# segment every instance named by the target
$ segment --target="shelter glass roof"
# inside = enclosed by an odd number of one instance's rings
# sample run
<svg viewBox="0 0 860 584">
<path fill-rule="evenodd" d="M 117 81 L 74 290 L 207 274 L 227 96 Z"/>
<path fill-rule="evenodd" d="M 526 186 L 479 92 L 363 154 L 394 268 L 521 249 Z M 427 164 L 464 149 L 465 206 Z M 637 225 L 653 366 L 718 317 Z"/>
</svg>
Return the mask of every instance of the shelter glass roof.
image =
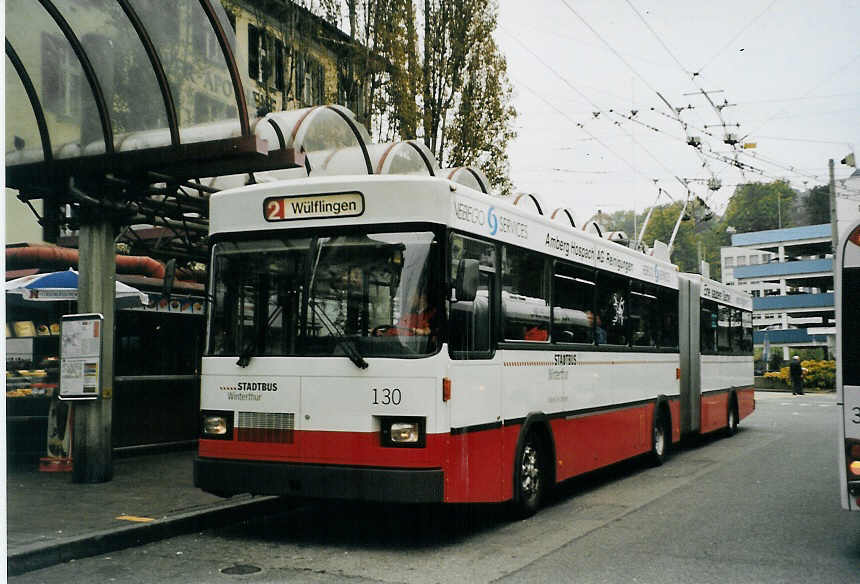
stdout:
<svg viewBox="0 0 860 584">
<path fill-rule="evenodd" d="M 249 84 L 242 81 L 233 54 L 235 38 L 219 0 L 6 0 L 6 166 L 26 163 L 188 143 L 250 134 L 247 110 Z"/>
</svg>

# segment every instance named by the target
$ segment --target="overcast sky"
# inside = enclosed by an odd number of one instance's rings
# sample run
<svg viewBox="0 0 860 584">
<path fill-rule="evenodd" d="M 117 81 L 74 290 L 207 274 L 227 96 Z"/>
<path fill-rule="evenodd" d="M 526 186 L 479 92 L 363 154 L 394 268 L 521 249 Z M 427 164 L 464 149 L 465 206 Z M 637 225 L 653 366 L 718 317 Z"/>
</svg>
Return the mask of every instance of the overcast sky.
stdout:
<svg viewBox="0 0 860 584">
<path fill-rule="evenodd" d="M 506 57 L 517 110 L 518 137 L 509 149 L 512 178 L 518 190 L 538 194 L 549 208 L 570 207 L 581 222 L 601 208 L 605 213 L 634 208 L 640 212 L 655 202 L 659 185 L 674 199 L 684 199 L 686 189 L 677 179 L 697 179 L 688 185 L 721 213 L 737 183 L 787 178 L 798 190 L 827 182 L 827 159 L 836 159 L 836 179 L 847 177 L 854 169 L 839 164 L 840 159 L 860 145 L 860 0 L 500 0 L 498 41 Z M 722 142 L 726 130 L 755 145 L 756 149 L 734 150 Z M 727 129 L 700 90 L 722 90 L 709 95 L 716 105 L 728 103 L 720 112 Z M 739 161 L 754 168 L 742 172 L 715 157 L 738 157 Z M 694 106 L 677 114 L 688 126 L 686 133 L 658 92 L 675 108 Z M 717 191 L 709 191 L 704 181 L 715 175 L 724 185 Z M 686 143 L 689 135 L 702 139 L 702 155 Z"/>
</svg>

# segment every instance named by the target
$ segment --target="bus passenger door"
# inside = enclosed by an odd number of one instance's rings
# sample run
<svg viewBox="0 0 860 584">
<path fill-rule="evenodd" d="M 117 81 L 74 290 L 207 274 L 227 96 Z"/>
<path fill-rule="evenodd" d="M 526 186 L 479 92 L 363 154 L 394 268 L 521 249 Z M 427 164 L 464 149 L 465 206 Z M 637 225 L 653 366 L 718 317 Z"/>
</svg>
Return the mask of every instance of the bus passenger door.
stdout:
<svg viewBox="0 0 860 584">
<path fill-rule="evenodd" d="M 447 373 L 451 381 L 451 398 L 449 402 L 451 427 L 448 473 L 446 480 L 446 501 L 492 502 L 501 500 L 503 475 L 501 462 L 502 440 L 500 362 L 496 354 L 493 330 L 494 272 L 491 265 L 481 261 L 474 298 L 456 292 L 450 304 L 449 319 L 449 352 L 452 359 Z"/>
</svg>

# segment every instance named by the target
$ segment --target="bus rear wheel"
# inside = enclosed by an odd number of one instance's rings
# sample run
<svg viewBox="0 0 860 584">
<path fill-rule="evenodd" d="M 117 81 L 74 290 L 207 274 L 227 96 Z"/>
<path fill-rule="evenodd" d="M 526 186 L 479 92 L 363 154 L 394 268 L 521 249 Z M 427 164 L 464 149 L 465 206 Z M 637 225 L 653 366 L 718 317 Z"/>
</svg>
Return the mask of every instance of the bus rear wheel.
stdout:
<svg viewBox="0 0 860 584">
<path fill-rule="evenodd" d="M 727 415 L 727 425 L 725 431 L 725 435 L 730 437 L 736 434 L 738 429 L 738 418 L 736 402 L 733 398 L 731 401 L 730 399 Z"/>
<path fill-rule="evenodd" d="M 539 508 L 546 486 L 547 474 L 545 470 L 544 455 L 541 440 L 534 432 L 530 432 L 525 441 L 517 459 L 516 490 L 514 502 L 514 512 L 516 517 L 525 518 L 534 515 Z"/>
<path fill-rule="evenodd" d="M 670 439 L 670 435 L 667 430 L 667 425 L 664 414 L 660 413 L 655 418 L 652 433 L 652 447 L 650 455 L 653 466 L 660 466 L 665 462 L 668 444 Z"/>
</svg>

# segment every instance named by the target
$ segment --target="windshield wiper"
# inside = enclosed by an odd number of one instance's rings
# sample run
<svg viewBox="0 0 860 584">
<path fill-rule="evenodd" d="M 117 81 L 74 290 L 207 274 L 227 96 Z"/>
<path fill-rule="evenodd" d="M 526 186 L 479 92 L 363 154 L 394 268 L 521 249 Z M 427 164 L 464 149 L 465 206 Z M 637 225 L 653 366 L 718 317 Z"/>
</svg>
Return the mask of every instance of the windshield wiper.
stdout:
<svg viewBox="0 0 860 584">
<path fill-rule="evenodd" d="M 279 305 L 273 312 L 261 330 L 246 345 L 241 351 L 236 365 L 240 367 L 247 367 L 258 346 L 264 343 L 266 334 L 277 318 L 283 311 L 283 306 Z"/>
<path fill-rule="evenodd" d="M 355 365 L 361 369 L 366 369 L 369 365 L 364 359 L 355 345 L 324 312 L 317 302 L 310 300 L 309 303 L 313 310 L 325 327 L 330 335 L 335 338 L 346 354 Z"/>
</svg>

